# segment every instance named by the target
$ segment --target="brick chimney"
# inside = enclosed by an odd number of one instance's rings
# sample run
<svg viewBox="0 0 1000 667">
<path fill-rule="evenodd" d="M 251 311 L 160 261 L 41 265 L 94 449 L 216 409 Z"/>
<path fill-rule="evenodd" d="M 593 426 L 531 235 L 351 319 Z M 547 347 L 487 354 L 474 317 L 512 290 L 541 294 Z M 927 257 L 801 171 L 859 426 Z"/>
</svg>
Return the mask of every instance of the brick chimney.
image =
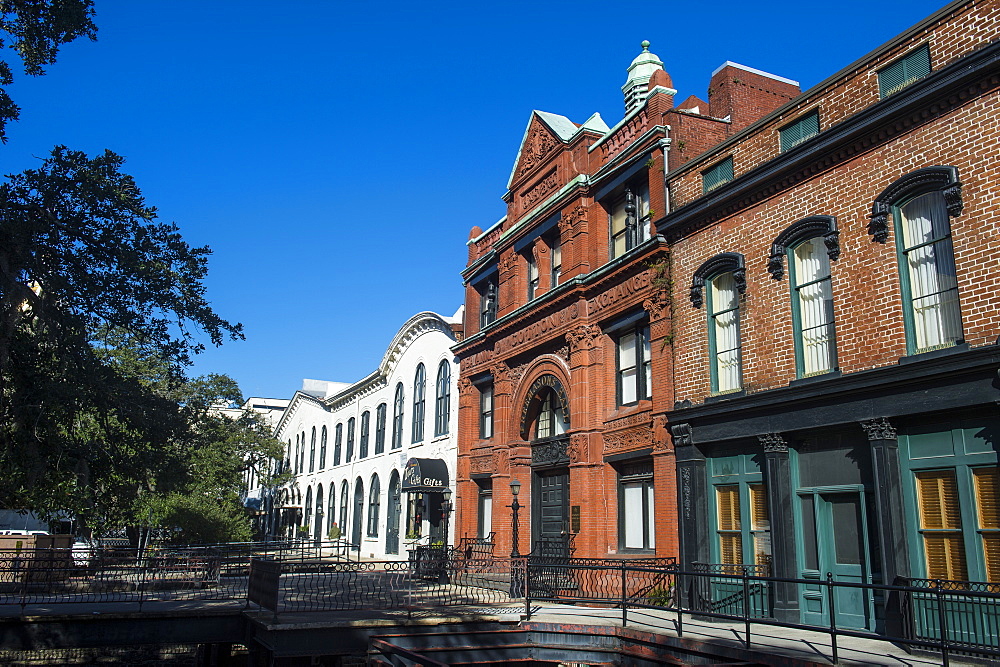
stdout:
<svg viewBox="0 0 1000 667">
<path fill-rule="evenodd" d="M 717 118 L 729 118 L 731 122 L 729 133 L 733 134 L 778 108 L 800 94 L 799 82 L 727 61 L 712 73 L 709 90 L 710 115 Z"/>
</svg>

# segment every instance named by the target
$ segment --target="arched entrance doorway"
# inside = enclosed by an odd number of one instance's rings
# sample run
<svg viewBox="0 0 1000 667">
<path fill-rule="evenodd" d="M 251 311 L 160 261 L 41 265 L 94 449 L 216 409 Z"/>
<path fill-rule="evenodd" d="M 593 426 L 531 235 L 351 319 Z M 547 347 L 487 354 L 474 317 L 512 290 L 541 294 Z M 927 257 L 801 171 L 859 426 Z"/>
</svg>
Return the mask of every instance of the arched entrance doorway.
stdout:
<svg viewBox="0 0 1000 667">
<path fill-rule="evenodd" d="M 363 483 L 360 477 L 358 477 L 355 484 L 354 499 L 354 513 L 352 519 L 352 543 L 355 549 L 360 550 L 362 523 L 362 519 L 364 508 L 364 494 Z"/>
<path fill-rule="evenodd" d="M 387 525 L 386 530 L 386 553 L 391 554 L 399 554 L 399 526 L 401 511 L 401 491 L 400 478 L 398 472 L 394 470 L 391 475 L 390 479 L 388 497 Z"/>
<path fill-rule="evenodd" d="M 562 384 L 554 375 L 546 374 L 537 378 L 528 391 L 522 408 L 521 423 L 521 437 L 531 443 L 532 492 L 531 501 L 531 532 L 533 543 L 532 553 L 548 555 L 569 555 L 572 549 L 572 535 L 570 531 L 569 512 L 570 487 L 569 482 L 568 430 L 570 426 L 569 402 Z"/>
<path fill-rule="evenodd" d="M 323 528 L 324 520 L 324 496 L 322 483 L 317 487 L 316 500 L 314 538 L 317 542 L 322 540 L 324 536 Z"/>
</svg>

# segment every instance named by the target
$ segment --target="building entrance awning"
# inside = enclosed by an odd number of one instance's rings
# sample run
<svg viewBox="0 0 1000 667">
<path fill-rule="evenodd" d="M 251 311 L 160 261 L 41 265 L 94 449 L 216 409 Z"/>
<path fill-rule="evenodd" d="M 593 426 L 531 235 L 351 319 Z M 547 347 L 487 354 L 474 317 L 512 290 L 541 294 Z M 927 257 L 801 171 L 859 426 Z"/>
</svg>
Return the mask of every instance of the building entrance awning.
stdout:
<svg viewBox="0 0 1000 667">
<path fill-rule="evenodd" d="M 402 479 L 401 490 L 405 492 L 441 492 L 449 489 L 449 478 L 447 464 L 442 459 L 429 459 L 411 458 L 407 462 Z"/>
</svg>

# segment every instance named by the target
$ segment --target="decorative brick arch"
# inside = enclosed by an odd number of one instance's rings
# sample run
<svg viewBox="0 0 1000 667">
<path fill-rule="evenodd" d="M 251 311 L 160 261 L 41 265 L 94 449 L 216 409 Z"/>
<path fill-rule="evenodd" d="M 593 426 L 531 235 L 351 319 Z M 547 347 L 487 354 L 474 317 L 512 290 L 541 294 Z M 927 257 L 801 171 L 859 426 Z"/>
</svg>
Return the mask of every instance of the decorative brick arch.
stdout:
<svg viewBox="0 0 1000 667">
<path fill-rule="evenodd" d="M 529 440 L 527 426 L 537 406 L 539 394 L 543 388 L 551 387 L 559 398 L 562 405 L 564 420 L 568 431 L 571 421 L 570 400 L 568 390 L 570 386 L 569 373 L 564 360 L 552 353 L 537 358 L 525 370 L 514 395 L 512 418 L 517 420 L 516 431 L 525 440 Z"/>
</svg>

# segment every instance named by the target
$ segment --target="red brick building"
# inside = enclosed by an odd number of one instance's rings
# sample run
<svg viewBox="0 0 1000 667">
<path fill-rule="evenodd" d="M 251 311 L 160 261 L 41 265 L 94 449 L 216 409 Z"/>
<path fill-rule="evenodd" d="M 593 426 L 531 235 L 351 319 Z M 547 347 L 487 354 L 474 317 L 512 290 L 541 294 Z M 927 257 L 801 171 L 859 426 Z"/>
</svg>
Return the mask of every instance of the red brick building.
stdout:
<svg viewBox="0 0 1000 667">
<path fill-rule="evenodd" d="M 507 189 L 508 215 L 488 230 L 472 229 L 466 272 L 467 338 L 455 348 L 461 360 L 457 535 L 496 530 L 500 554 L 509 548 L 511 480 L 521 483 L 521 553 L 539 541 L 566 542 L 576 556 L 677 556 L 686 569 L 748 567 L 758 573 L 812 580 L 817 584 L 762 587 L 755 613 L 823 625 L 830 613 L 818 583 L 830 572 L 840 581 L 1000 580 L 1000 423 L 998 249 L 1000 2 L 957 1 L 801 94 L 789 80 L 728 62 L 712 74 L 706 102 L 692 96 L 676 107 L 669 77 L 646 49 L 629 69 L 625 118 L 610 129 L 596 115 L 579 126 L 558 115 L 533 112 Z M 900 618 L 893 601 L 864 591 L 837 599 L 838 625 L 879 631 Z M 708 605 L 726 591 L 687 591 Z"/>
<path fill-rule="evenodd" d="M 668 210 L 666 175 L 799 93 L 796 83 L 727 62 L 713 77 L 713 104 L 692 97 L 676 109 L 671 80 L 645 42 L 623 88 L 627 113 L 612 129 L 596 114 L 580 125 L 555 114 L 532 112 L 507 188 L 508 215 L 488 230 L 472 229 L 466 278 L 466 339 L 455 348 L 461 360 L 457 535 L 497 533 L 500 553 L 511 549 L 511 481 L 523 487 L 519 552 L 535 548 L 570 549 L 576 556 L 643 555 L 675 556 L 678 552 L 674 455 L 669 441 L 665 415 L 674 405 L 668 265 L 665 242 L 650 222 Z M 741 76 L 744 88 L 730 83 Z"/>
</svg>

